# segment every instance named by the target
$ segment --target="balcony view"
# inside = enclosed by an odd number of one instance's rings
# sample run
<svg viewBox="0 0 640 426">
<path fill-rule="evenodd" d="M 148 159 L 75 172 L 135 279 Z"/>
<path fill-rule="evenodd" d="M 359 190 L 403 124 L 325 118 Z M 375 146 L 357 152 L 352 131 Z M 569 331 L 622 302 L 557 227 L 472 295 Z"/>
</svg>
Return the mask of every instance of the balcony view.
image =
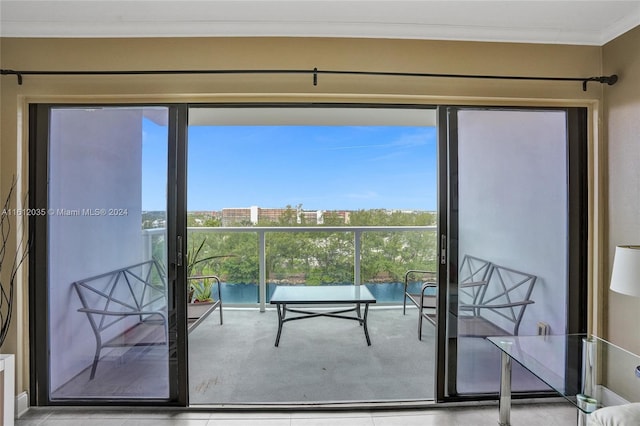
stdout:
<svg viewBox="0 0 640 426">
<path fill-rule="evenodd" d="M 316 125 L 274 125 L 266 126 L 192 125 L 189 129 L 188 154 L 188 258 L 190 275 L 218 275 L 222 281 L 224 303 L 248 305 L 260 303 L 260 265 L 265 265 L 264 302 L 268 303 L 272 285 L 319 285 L 366 284 L 382 303 L 402 303 L 402 278 L 408 269 L 435 269 L 436 238 L 436 134 L 434 126 Z M 162 140 L 162 128 L 149 121 L 144 124 L 143 163 L 151 176 L 157 155 L 153 148 L 155 139 Z M 152 237 L 164 224 L 163 210 L 151 211 L 143 211 L 143 229 Z M 143 208 L 161 204 L 162 196 L 151 182 L 143 188 Z M 261 235 L 265 240 L 265 252 L 261 252 L 258 242 Z M 430 112 L 421 112 L 424 124 L 429 121 Z M 290 229 L 286 232 L 271 232 L 274 227 Z"/>
<path fill-rule="evenodd" d="M 212 352 L 226 360 L 224 368 L 212 367 L 214 383 L 192 373 L 190 399 L 195 404 L 255 401 L 265 403 L 325 403 L 364 400 L 398 400 L 431 399 L 433 394 L 433 362 L 423 369 L 422 362 L 433 357 L 435 329 L 424 331 L 432 346 L 414 342 L 415 314 L 402 318 L 403 278 L 407 269 L 436 269 L 436 128 L 423 126 L 191 126 L 189 131 L 188 210 L 188 260 L 193 266 L 190 275 L 218 275 L 221 280 L 221 297 L 225 306 L 238 307 L 224 310 L 228 321 L 220 328 L 215 318 L 190 334 L 190 361 L 199 364 Z M 365 285 L 376 298 L 375 310 L 369 314 L 372 344 L 369 348 L 352 322 L 322 318 L 286 323 L 279 348 L 273 347 L 273 326 L 278 323 L 270 301 L 276 286 L 333 286 L 338 285 Z M 367 371 L 375 364 L 386 366 L 375 381 L 414 376 L 418 380 L 403 380 L 401 385 L 380 387 L 369 379 Z M 204 336 L 221 332 L 228 343 L 221 352 L 211 347 Z M 210 179 L 208 157 L 219 159 L 214 180 Z M 282 380 L 293 374 L 293 380 L 306 384 L 304 392 Z M 252 386 L 242 378 L 245 374 L 263 378 Z M 248 357 L 271 359 L 268 364 L 246 362 Z M 400 354 L 394 348 L 405 345 L 410 335 L 409 351 Z M 355 368 L 353 356 L 360 359 L 361 368 Z M 421 282 L 412 282 L 412 290 L 419 289 Z M 311 335 L 315 344 L 307 346 Z"/>
<path fill-rule="evenodd" d="M 536 334 L 536 330 L 562 330 L 564 326 L 566 260 L 564 215 L 566 206 L 564 145 L 566 117 L 563 112 L 460 112 L 460 122 L 472 131 L 461 131 L 456 163 L 450 161 L 449 214 L 459 235 L 449 235 L 448 277 L 440 277 L 442 232 L 439 228 L 437 138 L 435 110 L 415 108 L 190 108 L 182 139 L 170 132 L 170 107 L 63 108 L 51 109 L 48 211 L 74 211 L 80 215 L 48 214 L 48 250 L 50 399 L 169 399 L 175 382 L 188 375 L 189 404 L 335 404 L 373 402 L 422 402 L 434 400 L 437 371 L 447 369 L 457 394 L 496 394 L 499 383 L 499 352 L 484 337 L 492 335 Z M 514 366 L 514 390 L 537 391 L 546 387 Z M 543 138 L 530 138 L 533 129 L 549 133 Z M 446 290 L 447 309 L 436 312 Z"/>
<path fill-rule="evenodd" d="M 412 269 L 426 269 L 435 272 L 436 245 L 435 212 L 389 211 L 380 209 L 355 211 L 305 211 L 288 206 L 282 209 L 262 209 L 258 207 L 242 209 L 224 209 L 220 212 L 188 212 L 189 225 L 187 258 L 190 275 L 217 275 L 222 281 L 222 294 L 226 304 L 250 305 L 260 302 L 259 292 L 261 256 L 265 256 L 267 293 L 266 302 L 271 294 L 269 287 L 275 285 L 327 285 L 366 284 L 380 303 L 403 303 L 403 278 L 406 271 Z M 153 245 L 160 245 L 151 250 L 159 251 L 163 243 L 162 221 L 154 218 L 158 213 L 143 213 L 144 222 L 159 225 L 144 230 Z M 260 251 L 258 242 L 262 235 L 266 243 L 264 254 Z M 357 252 L 354 238 L 358 239 Z M 257 220 L 251 221 L 252 213 Z M 435 279 L 435 273 L 430 278 Z"/>
</svg>

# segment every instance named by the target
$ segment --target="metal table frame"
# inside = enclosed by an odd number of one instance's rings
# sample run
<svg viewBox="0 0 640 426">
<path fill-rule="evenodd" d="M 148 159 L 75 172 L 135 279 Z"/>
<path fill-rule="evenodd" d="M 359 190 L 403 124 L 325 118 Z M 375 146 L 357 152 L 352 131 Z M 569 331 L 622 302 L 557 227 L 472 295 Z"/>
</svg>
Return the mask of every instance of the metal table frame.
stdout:
<svg viewBox="0 0 640 426">
<path fill-rule="evenodd" d="M 363 328 L 367 344 L 371 346 L 367 323 L 369 304 L 377 302 L 366 286 L 277 286 L 269 303 L 276 305 L 278 316 L 278 329 L 275 344 L 278 348 L 284 322 L 319 317 L 331 317 L 358 321 Z M 355 304 L 355 306 L 326 312 L 305 310 L 297 308 L 288 308 L 288 304 L 295 305 L 328 305 Z M 294 317 L 286 317 L 288 312 L 300 314 Z M 349 312 L 356 312 L 355 316 L 341 315 Z M 364 305 L 364 315 L 361 314 L 361 305 Z"/>
<path fill-rule="evenodd" d="M 588 422 L 588 416 L 599 407 L 637 401 L 637 395 L 628 390 L 637 388 L 637 381 L 640 377 L 635 371 L 639 369 L 640 357 L 598 337 L 581 334 L 534 336 L 498 336 L 486 338 L 501 351 L 501 374 L 499 400 L 499 426 L 511 426 L 512 365 L 514 361 L 521 365 L 574 405 L 577 409 L 577 426 L 585 426 Z M 552 368 L 554 354 L 564 353 L 564 373 L 559 373 Z"/>
</svg>

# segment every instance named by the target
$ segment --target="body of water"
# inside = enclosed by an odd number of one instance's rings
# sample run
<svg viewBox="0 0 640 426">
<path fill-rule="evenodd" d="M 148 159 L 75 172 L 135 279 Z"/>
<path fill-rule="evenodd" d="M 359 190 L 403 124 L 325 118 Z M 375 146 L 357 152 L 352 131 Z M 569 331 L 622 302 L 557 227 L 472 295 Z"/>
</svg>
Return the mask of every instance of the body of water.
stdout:
<svg viewBox="0 0 640 426">
<path fill-rule="evenodd" d="M 222 283 L 221 292 L 224 305 L 243 304 L 257 304 L 259 301 L 258 288 L 258 284 L 230 283 Z M 397 303 L 401 304 L 403 300 L 403 283 L 376 283 L 374 284 L 365 284 L 379 303 Z M 409 289 L 411 293 L 419 293 L 421 288 L 421 282 L 409 283 Z M 268 303 L 275 289 L 276 285 L 267 283 L 267 303 Z M 434 294 L 434 291 L 431 292 L 427 294 Z M 337 284 L 326 284 L 329 285 L 339 285 Z"/>
</svg>

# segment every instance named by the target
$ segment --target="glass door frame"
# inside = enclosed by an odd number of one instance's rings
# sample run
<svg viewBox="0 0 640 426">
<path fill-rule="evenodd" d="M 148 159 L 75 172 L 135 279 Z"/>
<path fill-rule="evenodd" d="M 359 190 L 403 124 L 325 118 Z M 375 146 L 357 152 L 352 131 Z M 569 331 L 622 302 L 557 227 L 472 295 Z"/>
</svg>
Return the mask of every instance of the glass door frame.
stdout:
<svg viewBox="0 0 640 426">
<path fill-rule="evenodd" d="M 240 108 L 261 106 L 282 107 L 327 107 L 346 108 L 353 106 L 364 108 L 435 108 L 426 104 L 366 104 L 341 103 L 329 104 L 291 103 L 202 104 L 198 103 L 134 104 L 29 104 L 29 207 L 34 208 L 47 208 L 49 115 L 52 107 L 112 107 L 161 106 L 169 108 L 169 118 L 167 210 L 168 253 L 169 259 L 168 282 L 173 286 L 175 297 L 169 321 L 171 349 L 176 352 L 175 364 L 170 365 L 170 398 L 166 400 L 129 400 L 121 399 L 52 401 L 49 396 L 47 277 L 47 222 L 46 217 L 31 216 L 29 220 L 30 244 L 29 271 L 30 373 L 31 405 L 77 405 L 188 406 L 188 360 L 186 306 L 186 268 L 178 262 L 178 253 L 186 253 L 187 245 L 186 177 L 187 155 L 188 111 L 190 107 L 227 106 Z M 580 107 L 564 108 L 538 107 L 524 108 L 457 106 L 437 106 L 438 222 L 438 251 L 440 258 L 438 269 L 438 323 L 444 325 L 437 328 L 435 394 L 435 402 L 444 402 L 495 399 L 492 395 L 455 395 L 456 362 L 456 341 L 447 335 L 447 322 L 451 314 L 447 293 L 448 283 L 457 282 L 457 248 L 454 244 L 458 230 L 455 206 L 457 202 L 456 185 L 457 163 L 457 124 L 454 113 L 459 109 L 474 109 L 563 110 L 567 112 L 568 186 L 568 299 L 570 303 L 567 320 L 567 331 L 573 333 L 587 332 L 588 290 L 587 286 L 588 218 L 587 154 L 588 126 L 587 108 Z"/>
<path fill-rule="evenodd" d="M 588 326 L 588 270 L 587 266 L 588 252 L 588 116 L 586 107 L 502 107 L 480 106 L 439 106 L 438 110 L 439 160 L 439 233 L 441 237 L 438 303 L 438 323 L 445 325 L 438 328 L 436 359 L 436 402 L 473 401 L 496 398 L 495 394 L 471 394 L 459 395 L 456 390 L 457 376 L 457 336 L 449 336 L 447 331 L 457 316 L 457 303 L 451 303 L 451 294 L 457 294 L 459 262 L 457 242 L 459 237 L 458 210 L 458 131 L 457 112 L 463 110 L 530 111 L 566 111 L 567 146 L 567 302 L 566 333 L 586 333 Z M 579 386 L 579 377 L 571 368 L 567 368 L 566 386 Z M 513 398 L 551 394 L 544 392 L 528 392 L 519 395 L 515 394 Z M 581 348 L 570 348 L 574 353 L 568 354 L 565 364 L 569 365 L 569 357 L 580 355 Z"/>
<path fill-rule="evenodd" d="M 49 147 L 51 110 L 55 108 L 73 108 L 164 107 L 168 108 L 167 220 L 167 284 L 169 288 L 168 309 L 169 347 L 170 358 L 168 365 L 169 398 L 165 399 L 94 398 L 90 399 L 51 400 L 49 385 L 50 363 L 49 359 L 48 258 L 48 221 L 46 216 L 29 216 L 29 240 L 30 246 L 29 271 L 30 375 L 30 405 L 35 406 L 73 406 L 84 405 L 187 406 L 187 357 L 186 338 L 187 330 L 186 307 L 186 287 L 183 280 L 184 268 L 178 258 L 179 251 L 177 245 L 181 230 L 186 229 L 186 212 L 180 210 L 185 208 L 184 195 L 185 180 L 184 176 L 186 136 L 186 120 L 186 107 L 178 104 L 99 104 L 34 103 L 29 105 L 29 207 L 35 209 L 48 209 Z"/>
<path fill-rule="evenodd" d="M 412 103 L 384 103 L 320 102 L 239 102 L 235 103 L 221 102 L 219 103 L 190 103 L 186 104 L 187 110 L 200 109 L 225 109 L 227 108 L 239 110 L 253 108 L 257 109 L 262 108 L 279 108 L 284 110 L 291 109 L 372 109 L 431 111 L 435 112 L 436 116 L 436 163 L 438 168 L 441 168 L 442 159 L 447 157 L 442 155 L 440 149 L 438 132 L 439 130 L 438 112 L 439 108 L 436 104 L 426 103 L 422 104 Z M 441 202 L 443 198 L 439 185 L 436 181 L 437 191 L 437 198 L 436 215 L 438 218 L 438 229 L 437 234 L 440 235 L 440 224 L 442 208 L 447 205 Z M 437 367 L 433 378 L 433 386 L 432 391 L 435 399 L 425 399 L 426 404 L 436 400 L 436 393 L 440 371 Z M 185 236 L 186 234 L 186 203 L 183 211 L 185 212 Z M 437 250 L 439 253 L 441 241 L 438 238 Z M 361 405 L 366 405 L 371 404 L 371 402 L 364 401 Z M 323 408 L 321 403 L 317 406 L 318 410 Z M 184 238 L 183 244 L 186 244 L 188 238 Z M 438 274 L 443 270 L 440 264 Z M 438 350 L 439 345 L 435 346 L 434 351 Z M 434 359 L 438 359 L 437 352 Z M 439 176 L 439 171 L 435 174 Z M 444 326 L 439 328 L 444 330 Z M 186 279 L 186 270 L 184 279 Z M 444 198 L 446 201 L 446 193 Z"/>
</svg>

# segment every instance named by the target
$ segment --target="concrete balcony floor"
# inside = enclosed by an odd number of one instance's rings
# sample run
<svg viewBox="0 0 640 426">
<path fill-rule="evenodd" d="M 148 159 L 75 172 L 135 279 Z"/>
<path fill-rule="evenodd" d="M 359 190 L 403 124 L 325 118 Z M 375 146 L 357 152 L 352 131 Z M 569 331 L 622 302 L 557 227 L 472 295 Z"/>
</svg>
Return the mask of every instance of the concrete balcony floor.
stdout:
<svg viewBox="0 0 640 426">
<path fill-rule="evenodd" d="M 224 309 L 224 325 L 220 326 L 216 312 L 189 335 L 190 404 L 283 403 L 324 403 L 337 402 L 430 400 L 434 397 L 435 328 L 425 322 L 422 341 L 417 338 L 417 310 L 409 309 L 404 317 L 400 308 L 376 308 L 369 310 L 368 325 L 372 346 L 367 346 L 363 329 L 357 322 L 334 318 L 320 317 L 288 322 L 284 324 L 279 347 L 274 346 L 277 329 L 277 314 L 274 309 L 261 313 L 256 310 Z"/>
</svg>

